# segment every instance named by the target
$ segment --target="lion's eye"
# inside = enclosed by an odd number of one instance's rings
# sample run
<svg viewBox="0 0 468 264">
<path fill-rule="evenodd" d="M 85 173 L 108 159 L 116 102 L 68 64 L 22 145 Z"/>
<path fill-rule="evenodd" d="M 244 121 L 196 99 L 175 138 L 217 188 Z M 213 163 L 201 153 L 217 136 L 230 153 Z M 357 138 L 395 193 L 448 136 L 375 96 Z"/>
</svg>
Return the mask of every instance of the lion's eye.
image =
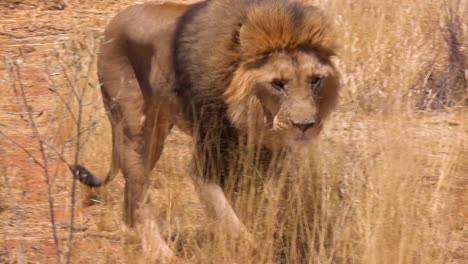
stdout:
<svg viewBox="0 0 468 264">
<path fill-rule="evenodd" d="M 285 84 L 286 86 L 287 81 L 279 79 L 274 79 L 271 83 L 274 88 L 280 91 L 283 91 L 285 88 Z"/>
<path fill-rule="evenodd" d="M 318 77 L 314 77 L 310 78 L 310 83 L 313 91 L 315 95 L 317 95 L 319 94 L 321 90 L 322 78 Z"/>
</svg>

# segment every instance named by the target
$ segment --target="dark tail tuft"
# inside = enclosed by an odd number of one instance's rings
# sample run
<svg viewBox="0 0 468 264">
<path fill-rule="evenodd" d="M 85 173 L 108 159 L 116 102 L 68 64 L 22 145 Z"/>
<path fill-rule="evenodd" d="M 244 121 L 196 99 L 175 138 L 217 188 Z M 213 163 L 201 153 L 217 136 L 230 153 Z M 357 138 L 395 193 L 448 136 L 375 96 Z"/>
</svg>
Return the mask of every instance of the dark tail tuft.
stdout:
<svg viewBox="0 0 468 264">
<path fill-rule="evenodd" d="M 71 167 L 71 168 L 74 174 L 80 182 L 90 187 L 98 187 L 102 185 L 103 185 L 104 181 L 99 180 L 97 177 L 92 174 L 89 170 L 82 166 L 77 164 L 76 164 Z"/>
</svg>

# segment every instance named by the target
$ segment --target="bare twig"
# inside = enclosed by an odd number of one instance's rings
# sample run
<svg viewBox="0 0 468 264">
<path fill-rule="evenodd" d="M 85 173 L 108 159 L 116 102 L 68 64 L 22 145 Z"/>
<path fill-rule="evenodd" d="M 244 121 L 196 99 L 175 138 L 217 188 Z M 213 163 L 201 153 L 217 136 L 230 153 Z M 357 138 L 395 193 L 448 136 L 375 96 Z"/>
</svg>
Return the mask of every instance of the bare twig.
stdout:
<svg viewBox="0 0 468 264">
<path fill-rule="evenodd" d="M 60 92 L 56 88 L 54 83 L 50 78 L 51 73 L 49 72 L 46 73 L 45 76 L 49 84 L 49 86 L 51 86 L 54 88 L 52 89 L 48 89 L 54 92 L 59 98 L 62 103 L 63 103 L 71 117 L 76 124 L 77 122 L 77 120 L 70 106 L 69 102 L 67 102 Z M 49 64 L 47 63 L 49 62 L 45 62 L 45 65 Z"/>
<path fill-rule="evenodd" d="M 69 143 L 75 139 L 76 137 L 85 133 L 92 129 L 93 129 L 96 124 L 96 122 L 93 122 L 91 125 L 85 128 L 84 128 L 80 131 L 74 135 L 73 135 L 65 140 L 64 139 L 64 143 Z"/>
<path fill-rule="evenodd" d="M 35 158 L 33 154 L 26 149 L 21 145 L 19 144 L 13 139 L 7 135 L 7 134 L 0 130 L 0 134 L 6 139 L 16 146 L 17 147 L 21 149 L 24 153 L 28 155 L 29 159 L 32 160 L 32 161 L 43 169 L 45 169 L 44 165 Z"/>
<path fill-rule="evenodd" d="M 72 165 L 68 163 L 64 156 L 53 146 L 47 142 L 41 140 L 41 142 L 47 146 L 48 146 L 49 149 L 53 151 L 62 162 L 71 170 Z"/>
<path fill-rule="evenodd" d="M 74 65 L 74 77 L 73 84 L 70 88 L 75 96 L 78 103 L 78 115 L 76 121 L 76 129 L 77 133 L 76 137 L 74 157 L 74 164 L 78 164 L 80 155 L 81 145 L 81 138 L 82 132 L 81 132 L 83 113 L 83 108 L 84 106 L 83 99 L 85 95 L 88 88 L 88 82 L 91 75 L 92 66 L 95 61 L 95 55 L 97 51 L 98 46 L 95 42 L 90 54 L 91 53 L 90 59 L 87 65 L 87 71 L 84 77 L 84 85 L 80 90 L 80 82 L 79 84 L 81 69 L 81 56 L 80 52 L 76 47 L 74 50 L 77 59 Z M 71 195 L 70 224 L 68 244 L 68 251 L 66 257 L 66 263 L 70 263 L 71 256 L 73 244 L 74 232 L 74 209 L 76 201 L 76 187 L 77 177 L 73 177 Z M 69 79 L 67 80 L 71 83 Z"/>
<path fill-rule="evenodd" d="M 51 181 L 49 171 L 48 157 L 43 143 L 36 123 L 34 118 L 32 114 L 32 109 L 27 100 L 25 92 L 25 87 L 22 81 L 20 67 L 20 63 L 15 63 L 13 67 L 15 71 L 15 79 L 19 86 L 20 96 L 24 107 L 27 111 L 28 115 L 29 126 L 31 127 L 33 135 L 39 144 L 39 148 L 42 160 L 42 166 L 46 180 L 50 217 L 51 221 L 51 225 L 56 253 L 57 263 L 61 264 L 61 258 L 60 247 L 58 239 L 56 224 L 55 220 L 54 203 L 51 186 Z M 13 86 L 16 92 L 16 85 Z"/>
</svg>

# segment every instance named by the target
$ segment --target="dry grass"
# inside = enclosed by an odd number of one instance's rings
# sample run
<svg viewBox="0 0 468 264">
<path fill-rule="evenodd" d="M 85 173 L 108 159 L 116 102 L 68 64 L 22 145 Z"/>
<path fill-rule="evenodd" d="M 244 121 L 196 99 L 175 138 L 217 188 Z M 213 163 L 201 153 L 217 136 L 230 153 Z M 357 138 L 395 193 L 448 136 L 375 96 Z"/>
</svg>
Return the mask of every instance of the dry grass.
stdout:
<svg viewBox="0 0 468 264">
<path fill-rule="evenodd" d="M 192 263 L 387 263 L 466 263 L 468 259 L 468 110 L 466 105 L 468 65 L 468 26 L 463 14 L 468 13 L 468 5 L 463 1 L 433 1 L 427 2 L 393 1 L 340 0 L 336 1 L 315 1 L 333 16 L 342 45 L 337 62 L 343 76 L 343 89 L 340 105 L 307 157 L 299 157 L 301 164 L 294 163 L 289 174 L 273 176 L 245 174 L 241 192 L 229 192 L 237 211 L 249 229 L 257 236 L 258 246 L 254 257 L 243 242 L 236 246 L 211 227 L 211 220 L 206 217 L 187 172 L 190 159 L 190 139 L 176 131 L 167 139 L 166 149 L 152 176 L 151 202 L 158 209 L 147 216 L 162 223 L 167 241 L 180 257 L 178 261 Z M 154 259 L 150 225 L 142 245 L 124 245 L 120 231 L 123 179 L 119 177 L 105 189 L 92 191 L 79 187 L 78 196 L 83 203 L 78 204 L 75 246 L 72 257 L 74 263 L 147 263 Z M 77 36 L 81 43 L 60 48 L 60 55 L 48 65 L 61 74 L 52 74 L 51 81 L 59 93 L 75 108 L 69 88 L 86 89 L 83 127 L 90 128 L 85 132 L 81 161 L 100 176 L 106 172 L 110 153 L 110 129 L 103 110 L 93 64 L 88 63 L 96 53 L 90 52 L 100 38 L 86 34 Z M 62 147 L 65 155 L 72 153 L 75 126 L 61 101 L 57 100 L 55 128 L 59 136 L 55 144 Z M 66 226 L 70 199 L 71 176 L 64 169 L 54 180 L 54 194 L 60 208 L 64 207 L 64 221 Z M 12 224 L 14 201 L 21 201 L 18 186 L 6 203 L 6 183 L 0 179 L 0 231 Z M 81 81 L 75 87 L 67 85 L 64 76 L 73 72 L 77 63 L 82 66 L 78 72 Z M 24 239 L 38 241 L 36 236 L 51 231 L 30 232 L 28 218 L 24 218 Z M 39 262 L 44 258 L 38 252 L 26 256 L 28 261 Z M 0 169 L 10 162 L 0 157 Z M 28 206 L 19 204 L 26 215 Z M 0 264 L 4 253 L 0 244 Z M 65 230 L 60 240 L 65 244 Z M 155 215 L 157 210 L 162 217 L 162 221 Z M 95 205 L 87 206 L 91 198 Z"/>
</svg>

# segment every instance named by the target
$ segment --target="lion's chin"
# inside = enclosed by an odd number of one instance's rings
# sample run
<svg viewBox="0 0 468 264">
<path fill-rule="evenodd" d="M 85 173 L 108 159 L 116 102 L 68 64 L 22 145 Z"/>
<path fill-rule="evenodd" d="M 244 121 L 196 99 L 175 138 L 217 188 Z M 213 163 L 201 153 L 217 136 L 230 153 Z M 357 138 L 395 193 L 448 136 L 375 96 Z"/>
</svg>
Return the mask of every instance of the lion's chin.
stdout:
<svg viewBox="0 0 468 264">
<path fill-rule="evenodd" d="M 308 144 L 312 142 L 313 138 L 314 137 L 308 136 L 298 136 L 300 137 L 296 137 L 290 140 L 291 143 L 296 144 Z"/>
<path fill-rule="evenodd" d="M 294 151 L 306 148 L 310 146 L 313 141 L 314 143 L 316 136 L 317 138 L 318 133 L 299 133 L 293 129 L 293 131 L 289 130 L 269 130 L 263 135 L 262 140 L 262 144 L 269 148 L 274 149 L 282 149 L 286 148 Z"/>
<path fill-rule="evenodd" d="M 294 137 L 290 138 L 287 142 L 289 148 L 293 151 L 297 151 L 307 149 L 313 141 L 314 137 L 302 135 L 303 136 Z"/>
<path fill-rule="evenodd" d="M 296 142 L 302 144 L 306 144 L 311 142 L 312 141 L 312 137 L 307 137 L 301 136 L 303 137 L 298 137 L 291 140 L 294 142 Z"/>
</svg>

